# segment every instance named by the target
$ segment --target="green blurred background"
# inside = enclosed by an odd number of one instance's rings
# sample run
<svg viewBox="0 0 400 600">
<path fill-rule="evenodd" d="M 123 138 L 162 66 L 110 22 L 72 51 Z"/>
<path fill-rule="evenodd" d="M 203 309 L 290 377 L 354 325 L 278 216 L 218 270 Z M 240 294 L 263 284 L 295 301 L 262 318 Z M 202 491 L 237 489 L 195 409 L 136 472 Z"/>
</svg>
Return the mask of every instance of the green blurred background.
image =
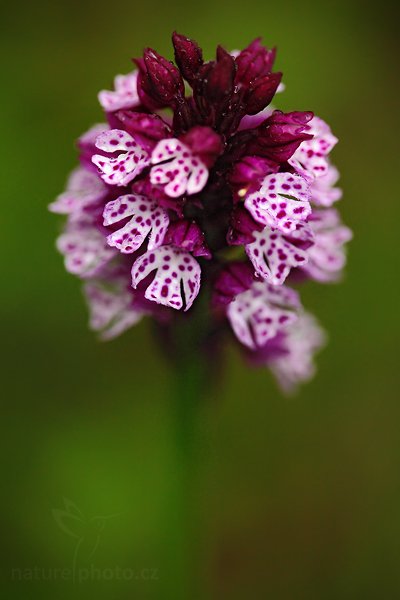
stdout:
<svg viewBox="0 0 400 600">
<path fill-rule="evenodd" d="M 5 598 L 221 599 L 326 600 L 400 598 L 400 422 L 398 348 L 398 261 L 395 254 L 398 231 L 398 84 L 397 2 L 267 2 L 260 0 L 188 3 L 72 1 L 13 2 L 3 7 L 1 46 L 2 78 L 1 110 L 2 222 L 1 243 L 2 392 L 1 429 L 1 584 Z M 198 408 L 192 465 L 183 466 L 175 446 L 177 416 L 173 376 L 145 322 L 114 342 L 101 345 L 89 331 L 78 280 L 67 274 L 53 245 L 60 221 L 45 210 L 47 205 L 63 188 L 66 176 L 77 160 L 72 140 L 102 117 L 96 98 L 97 91 L 110 85 L 114 74 L 131 70 L 130 60 L 148 44 L 171 57 L 170 34 L 174 28 L 198 40 L 210 58 L 217 43 L 238 49 L 260 34 L 279 50 L 277 63 L 288 89 L 279 98 L 280 109 L 313 110 L 330 123 L 341 141 L 333 156 L 341 171 L 345 195 L 341 207 L 345 222 L 355 230 L 345 282 L 337 286 L 308 286 L 304 293 L 304 304 L 315 312 L 330 334 L 330 343 L 318 359 L 318 376 L 294 398 L 283 397 L 266 371 L 248 369 L 233 348 L 227 350 L 227 363 L 222 384 Z M 76 520 L 63 520 L 64 500 L 70 501 L 69 512 L 82 511 Z M 184 467 L 191 474 L 190 490 L 182 476 Z M 75 573 L 87 581 L 71 581 L 75 559 Z"/>
</svg>

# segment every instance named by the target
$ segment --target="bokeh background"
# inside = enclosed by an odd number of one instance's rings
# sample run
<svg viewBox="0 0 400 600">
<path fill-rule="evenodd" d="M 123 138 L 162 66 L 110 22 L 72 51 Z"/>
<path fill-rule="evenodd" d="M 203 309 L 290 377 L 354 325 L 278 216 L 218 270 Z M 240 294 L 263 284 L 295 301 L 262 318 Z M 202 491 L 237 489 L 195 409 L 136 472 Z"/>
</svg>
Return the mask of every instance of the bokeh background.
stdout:
<svg viewBox="0 0 400 600">
<path fill-rule="evenodd" d="M 347 0 L 328 3 L 203 0 L 199 3 L 65 0 L 28 2 L 24 0 L 3 5 L 1 23 L 1 253 L 1 487 L 0 512 L 2 545 L 0 579 L 4 598 L 222 599 L 327 600 L 400 598 L 400 410 L 398 350 L 398 260 L 396 255 L 399 217 L 397 3 Z M 63 188 L 66 176 L 76 161 L 73 140 L 101 117 L 95 94 L 110 84 L 115 73 L 131 70 L 130 60 L 148 44 L 171 57 L 170 33 L 174 29 L 196 38 L 210 58 L 217 43 L 238 49 L 260 34 L 279 50 L 277 63 L 288 89 L 279 98 L 280 109 L 312 109 L 329 122 L 341 141 L 334 153 L 345 194 L 341 207 L 345 222 L 355 230 L 346 277 L 342 285 L 306 287 L 303 298 L 330 333 L 330 343 L 318 358 L 318 376 L 294 398 L 283 397 L 266 371 L 247 369 L 234 349 L 227 349 L 227 364 L 220 386 L 198 406 L 190 466 L 190 485 L 186 485 L 176 445 L 176 402 L 172 372 L 145 322 L 112 343 L 100 344 L 90 332 L 78 281 L 66 273 L 53 245 L 61 221 L 46 211 L 46 206 Z"/>
</svg>

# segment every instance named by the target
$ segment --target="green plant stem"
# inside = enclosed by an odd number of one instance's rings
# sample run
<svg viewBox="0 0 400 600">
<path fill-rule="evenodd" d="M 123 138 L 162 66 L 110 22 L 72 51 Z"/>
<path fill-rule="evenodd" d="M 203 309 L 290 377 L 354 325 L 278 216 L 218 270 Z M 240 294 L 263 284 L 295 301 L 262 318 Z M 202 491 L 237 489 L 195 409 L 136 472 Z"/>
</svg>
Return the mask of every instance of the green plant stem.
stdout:
<svg viewBox="0 0 400 600">
<path fill-rule="evenodd" d="M 181 347 L 175 370 L 175 382 L 172 399 L 173 413 L 173 465 L 171 513 L 169 527 L 171 534 L 170 546 L 174 565 L 174 575 L 171 579 L 171 596 L 176 600 L 190 598 L 194 600 L 199 592 L 199 577 L 195 575 L 198 569 L 199 539 L 200 526 L 198 512 L 198 485 L 199 465 L 201 410 L 207 376 L 207 365 L 203 354 L 197 351 L 195 344 L 189 343 Z"/>
</svg>

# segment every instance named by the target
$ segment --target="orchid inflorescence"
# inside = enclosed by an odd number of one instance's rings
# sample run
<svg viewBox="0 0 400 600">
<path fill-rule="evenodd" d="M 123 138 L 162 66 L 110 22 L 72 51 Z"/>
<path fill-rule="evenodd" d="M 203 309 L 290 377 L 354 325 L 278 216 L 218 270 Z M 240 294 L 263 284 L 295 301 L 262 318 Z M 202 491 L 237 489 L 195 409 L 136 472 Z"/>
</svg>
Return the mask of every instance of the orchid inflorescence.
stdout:
<svg viewBox="0 0 400 600">
<path fill-rule="evenodd" d="M 163 327 L 175 324 L 178 312 L 195 312 L 192 306 L 201 289 L 207 303 L 201 310 L 206 310 L 212 332 L 223 332 L 228 324 L 254 364 L 268 365 L 286 390 L 313 375 L 313 353 L 323 344 L 324 334 L 313 317 L 302 308 L 298 292 L 287 285 L 311 279 L 324 283 L 338 280 L 345 262 L 344 243 L 351 239 L 351 231 L 343 225 L 333 204 L 341 198 L 341 190 L 335 187 L 339 174 L 328 157 L 337 140 L 326 123 L 311 112 L 281 112 L 270 107 L 275 94 L 282 90 L 281 73 L 272 71 L 276 53 L 256 40 L 241 52 L 229 52 L 218 46 L 215 60 L 205 62 L 200 47 L 187 37 L 173 33 L 176 65 L 148 47 L 141 58 L 135 60 L 137 69 L 127 75 L 116 76 L 113 91 L 100 91 L 99 98 L 107 123 L 95 125 L 79 139 L 80 165 L 71 173 L 65 190 L 49 208 L 68 217 L 57 243 L 68 271 L 82 278 L 90 312 L 90 326 L 106 340 L 115 337 L 149 314 Z"/>
</svg>

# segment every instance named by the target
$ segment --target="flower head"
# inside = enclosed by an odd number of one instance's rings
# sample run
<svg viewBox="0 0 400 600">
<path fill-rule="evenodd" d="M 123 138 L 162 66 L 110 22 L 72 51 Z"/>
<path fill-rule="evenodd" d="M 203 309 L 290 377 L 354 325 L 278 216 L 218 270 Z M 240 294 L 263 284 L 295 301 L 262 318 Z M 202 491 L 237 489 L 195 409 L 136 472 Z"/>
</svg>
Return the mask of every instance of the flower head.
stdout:
<svg viewBox="0 0 400 600">
<path fill-rule="evenodd" d="M 219 46 L 214 59 L 207 61 L 197 43 L 178 33 L 172 34 L 176 65 L 149 47 L 135 62 L 138 69 L 126 75 L 116 76 L 113 90 L 98 93 L 107 124 L 95 126 L 79 139 L 80 166 L 71 173 L 66 190 L 50 206 L 51 211 L 68 216 L 66 226 L 57 243 L 69 271 L 85 280 L 84 289 L 90 312 L 90 326 L 105 339 L 115 337 L 149 314 L 163 327 L 173 327 L 182 312 L 191 314 L 199 292 L 209 304 L 202 303 L 204 332 L 223 332 L 228 326 L 253 363 L 268 365 L 285 389 L 310 377 L 313 372 L 312 353 L 322 344 L 322 335 L 314 320 L 303 310 L 298 292 L 289 287 L 291 282 L 313 279 L 323 283 L 337 280 L 345 263 L 344 243 L 351 238 L 350 230 L 341 224 L 337 211 L 330 207 L 341 198 L 341 192 L 335 185 L 339 175 L 329 156 L 337 140 L 326 123 L 309 111 L 282 112 L 270 106 L 276 92 L 282 90 L 282 74 L 274 71 L 276 49 L 268 49 L 257 38 L 242 51 L 230 52 Z"/>
</svg>

